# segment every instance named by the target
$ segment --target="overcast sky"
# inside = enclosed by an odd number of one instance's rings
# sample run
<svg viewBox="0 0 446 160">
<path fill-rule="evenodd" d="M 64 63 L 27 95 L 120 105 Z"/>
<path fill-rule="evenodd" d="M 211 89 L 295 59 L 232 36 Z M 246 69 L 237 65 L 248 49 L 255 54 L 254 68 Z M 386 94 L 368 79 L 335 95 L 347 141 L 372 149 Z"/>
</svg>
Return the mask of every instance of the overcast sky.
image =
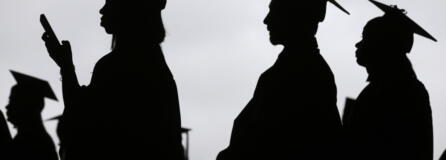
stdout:
<svg viewBox="0 0 446 160">
<path fill-rule="evenodd" d="M 168 36 L 163 44 L 163 49 L 178 86 L 182 115 L 183 126 L 192 128 L 191 137 L 191 160 L 211 160 L 228 145 L 234 119 L 251 98 L 259 75 L 273 63 L 282 47 L 269 44 L 267 32 L 262 22 L 268 10 L 269 0 L 168 0 L 167 8 L 163 13 Z M 79 79 L 82 84 L 88 84 L 95 62 L 109 51 L 111 38 L 100 26 L 99 11 L 105 0 L 0 0 L 0 110 L 5 111 L 3 106 L 7 105 L 10 89 L 16 83 L 8 71 L 11 69 L 35 76 L 49 81 L 60 99 L 62 98 L 59 71 L 56 65 L 48 56 L 40 38 L 43 30 L 39 22 L 39 14 L 45 13 L 59 38 L 71 41 L 75 63 Z M 436 158 L 446 147 L 446 81 L 446 54 L 442 53 L 446 50 L 446 23 L 445 14 L 446 0 L 381 0 L 381 2 L 397 5 L 407 10 L 410 16 L 439 40 L 438 44 L 416 36 L 414 47 L 410 56 L 419 78 L 426 86 L 430 94 L 434 120 Z M 337 0 L 353 14 L 348 16 L 329 4 L 326 20 L 320 25 L 318 36 L 321 52 L 331 67 L 335 75 L 338 88 L 338 107 L 342 113 L 345 97 L 356 97 L 366 84 L 366 71 L 355 63 L 355 43 L 360 40 L 362 30 L 367 21 L 383 13 L 366 0 Z M 60 114 L 63 108 L 63 104 L 47 100 L 43 118 L 48 118 Z M 46 122 L 47 129 L 56 140 L 55 131 L 56 122 Z"/>
</svg>

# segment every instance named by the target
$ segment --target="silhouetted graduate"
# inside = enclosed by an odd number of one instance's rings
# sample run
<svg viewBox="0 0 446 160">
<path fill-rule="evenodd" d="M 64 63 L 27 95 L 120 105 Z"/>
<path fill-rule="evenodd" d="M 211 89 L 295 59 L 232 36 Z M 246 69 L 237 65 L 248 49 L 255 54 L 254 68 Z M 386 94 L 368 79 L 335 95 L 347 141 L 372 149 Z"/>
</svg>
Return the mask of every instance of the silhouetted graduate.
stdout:
<svg viewBox="0 0 446 160">
<path fill-rule="evenodd" d="M 253 97 L 234 122 L 230 145 L 218 155 L 217 160 L 263 160 L 311 159 L 316 160 L 339 159 L 340 149 L 339 144 L 341 133 L 341 122 L 338 110 L 336 105 L 337 93 L 334 77 L 331 70 L 319 52 L 317 41 L 315 37 L 319 23 L 323 21 L 326 13 L 327 1 L 323 0 L 309 0 L 305 1 L 289 0 L 271 0 L 270 10 L 264 21 L 270 34 L 270 42 L 275 45 L 283 45 L 284 49 L 273 66 L 263 73 L 260 77 Z M 335 1 L 329 1 L 335 4 L 340 7 Z"/>
<path fill-rule="evenodd" d="M 413 21 L 407 17 L 404 10 L 400 10 L 395 6 L 388 6 L 375 1 L 371 1 L 372 3 L 385 12 L 384 16 L 375 18 L 368 22 L 363 31 L 363 39 L 356 45 L 357 49 L 356 54 L 358 64 L 365 67 L 369 75 L 368 80 L 369 84 L 361 93 L 354 105 L 350 105 L 349 112 L 344 120 L 344 124 L 352 144 L 349 152 L 353 155 L 352 159 L 373 160 L 393 160 L 397 159 L 406 160 L 433 160 L 433 138 L 431 110 L 428 93 L 423 85 L 418 79 L 407 56 L 412 48 L 414 39 L 412 35 L 417 34 L 436 41 L 433 37 Z"/>
<path fill-rule="evenodd" d="M 113 50 L 98 61 L 95 66 L 90 84 L 84 87 L 80 86 L 76 77 L 69 44 L 66 40 L 60 47 L 47 33 L 43 35 L 50 55 L 61 68 L 63 90 L 66 107 L 58 129 L 64 151 L 60 151 L 65 159 L 78 159 L 82 160 L 93 159 L 152 159 L 175 160 L 185 159 L 181 142 L 181 128 L 179 104 L 176 85 L 173 77 L 167 65 L 160 46 L 165 36 L 165 32 L 160 12 L 165 8 L 166 0 L 127 1 L 119 0 L 107 0 L 100 12 L 102 14 L 101 23 L 106 32 L 113 35 Z"/>
<path fill-rule="evenodd" d="M 9 100 L 9 104 L 6 106 L 8 119 L 17 129 L 17 134 L 13 139 L 9 149 L 10 153 L 10 159 L 15 160 L 58 160 L 58 157 L 54 143 L 50 136 L 48 134 L 44 126 L 41 113 L 44 108 L 44 98 L 49 98 L 57 101 L 57 99 L 50 87 L 48 82 L 26 75 L 17 72 L 11 71 L 18 84 L 11 89 L 11 94 Z"/>
<path fill-rule="evenodd" d="M 12 139 L 8 126 L 6 120 L 2 111 L 0 109 L 0 159 L 4 160 L 8 160 L 10 159 L 9 156 L 10 152 L 9 151 L 11 145 Z"/>
</svg>

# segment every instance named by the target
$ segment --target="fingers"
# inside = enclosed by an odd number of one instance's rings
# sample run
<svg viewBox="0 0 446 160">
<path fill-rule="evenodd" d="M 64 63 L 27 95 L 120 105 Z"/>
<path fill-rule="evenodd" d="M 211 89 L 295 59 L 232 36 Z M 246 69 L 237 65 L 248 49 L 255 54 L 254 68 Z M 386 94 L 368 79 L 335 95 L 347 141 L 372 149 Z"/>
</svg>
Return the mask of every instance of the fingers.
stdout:
<svg viewBox="0 0 446 160">
<path fill-rule="evenodd" d="M 41 38 L 43 38 L 41 39 L 45 41 L 45 42 L 49 40 L 49 34 L 46 32 L 43 33 Z"/>
<path fill-rule="evenodd" d="M 45 42 L 46 46 L 53 46 L 59 43 L 53 39 L 47 32 L 45 32 L 41 35 L 43 36 L 41 37 L 44 42 Z"/>
<path fill-rule="evenodd" d="M 69 41 L 65 40 L 63 40 L 62 43 L 62 45 L 66 47 L 67 49 L 71 49 L 71 45 Z"/>
</svg>

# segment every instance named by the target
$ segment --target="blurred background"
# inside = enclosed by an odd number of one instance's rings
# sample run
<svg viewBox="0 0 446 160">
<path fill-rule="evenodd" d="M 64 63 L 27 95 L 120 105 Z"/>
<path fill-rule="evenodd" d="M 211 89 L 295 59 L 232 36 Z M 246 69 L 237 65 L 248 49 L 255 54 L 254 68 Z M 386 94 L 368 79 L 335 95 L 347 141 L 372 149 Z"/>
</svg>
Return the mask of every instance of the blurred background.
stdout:
<svg viewBox="0 0 446 160">
<path fill-rule="evenodd" d="M 233 121 L 252 96 L 259 75 L 274 62 L 281 50 L 282 46 L 272 46 L 269 42 L 267 30 L 262 21 L 268 11 L 269 0 L 168 0 L 167 8 L 163 11 L 167 34 L 166 40 L 162 45 L 167 60 L 177 82 L 180 100 L 183 126 L 191 128 L 190 160 L 211 160 L 228 145 Z M 9 71 L 11 69 L 48 80 L 51 84 L 59 99 L 62 99 L 59 69 L 49 57 L 40 36 L 44 32 L 39 22 L 39 14 L 45 13 L 59 38 L 71 41 L 78 78 L 82 84 L 88 85 L 95 62 L 110 51 L 111 39 L 100 26 L 99 10 L 106 0 L 0 0 L 0 110 L 5 111 L 10 91 L 15 82 Z M 415 35 L 415 44 L 410 57 L 420 80 L 425 84 L 429 92 L 434 119 L 435 147 L 435 157 L 438 158 L 446 147 L 446 84 L 446 53 L 446 29 L 446 9 L 446 0 L 380 0 L 388 4 L 395 4 L 407 10 L 409 16 L 440 41 L 436 43 Z M 317 36 L 322 54 L 330 65 L 335 75 L 338 89 L 338 107 L 342 114 L 345 97 L 356 97 L 366 84 L 366 71 L 355 63 L 355 45 L 361 38 L 362 30 L 367 21 L 383 13 L 366 0 L 337 0 L 353 14 L 349 17 L 329 3 L 326 19 L 320 26 Z M 61 114 L 64 104 L 47 100 L 43 118 L 49 118 Z M 48 120 L 45 125 L 57 143 L 55 131 L 57 122 Z"/>
</svg>

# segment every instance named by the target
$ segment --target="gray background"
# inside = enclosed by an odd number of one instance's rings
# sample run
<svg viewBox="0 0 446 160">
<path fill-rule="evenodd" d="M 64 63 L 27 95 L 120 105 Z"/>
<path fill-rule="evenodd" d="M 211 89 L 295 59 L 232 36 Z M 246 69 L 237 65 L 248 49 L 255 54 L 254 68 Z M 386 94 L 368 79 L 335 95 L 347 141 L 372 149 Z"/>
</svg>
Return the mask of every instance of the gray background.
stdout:
<svg viewBox="0 0 446 160">
<path fill-rule="evenodd" d="M 272 64 L 283 47 L 269 44 L 268 34 L 262 22 L 268 10 L 269 0 L 168 0 L 167 8 L 163 13 L 168 34 L 163 46 L 168 63 L 175 77 L 178 86 L 182 113 L 183 126 L 194 128 L 191 134 L 191 160 L 210 160 L 215 158 L 218 152 L 228 145 L 233 120 L 252 96 L 259 75 Z M 99 26 L 100 16 L 98 11 L 105 1 L 79 0 L 0 0 L 0 108 L 3 112 L 8 100 L 10 87 L 16 83 L 8 71 L 10 69 L 33 75 L 50 81 L 58 96 L 61 100 L 61 86 L 58 68 L 48 56 L 40 38 L 43 30 L 39 22 L 39 13 L 46 13 L 59 38 L 71 40 L 79 79 L 82 84 L 88 84 L 94 64 L 101 57 L 109 52 L 111 37 Z M 435 153 L 438 158 L 446 145 L 446 108 L 446 80 L 445 61 L 446 23 L 444 17 L 446 4 L 445 0 L 381 0 L 389 4 L 397 4 L 408 11 L 410 16 L 438 39 L 438 43 L 416 36 L 414 48 L 410 56 L 420 80 L 424 82 L 430 94 L 434 118 L 435 136 Z M 320 26 L 318 36 L 321 52 L 333 69 L 338 87 L 338 110 L 343 111 L 344 100 L 347 96 L 356 97 L 365 85 L 366 71 L 357 65 L 354 58 L 355 44 L 361 37 L 362 28 L 369 19 L 384 14 L 365 0 L 340 0 L 338 1 L 353 14 L 349 17 L 329 4 L 326 20 Z M 43 118 L 48 118 L 60 114 L 63 108 L 62 103 L 47 100 Z M 47 129 L 56 140 L 55 131 L 56 122 L 46 122 Z"/>
</svg>

